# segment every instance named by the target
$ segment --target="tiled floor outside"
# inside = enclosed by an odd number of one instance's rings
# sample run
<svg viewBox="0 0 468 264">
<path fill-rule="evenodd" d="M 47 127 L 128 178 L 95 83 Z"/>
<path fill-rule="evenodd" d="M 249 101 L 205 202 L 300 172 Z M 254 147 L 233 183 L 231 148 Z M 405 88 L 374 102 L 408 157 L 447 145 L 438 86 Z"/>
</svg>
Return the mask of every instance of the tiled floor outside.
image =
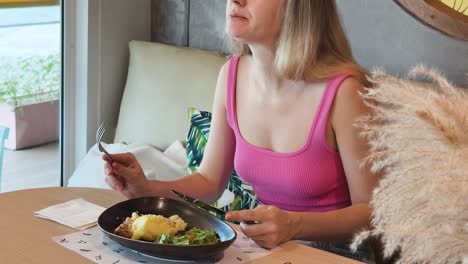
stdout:
<svg viewBox="0 0 468 264">
<path fill-rule="evenodd" d="M 14 60 L 22 58 L 40 55 L 60 54 L 61 37 L 60 12 L 60 6 L 48 6 L 46 7 L 18 8 L 0 8 L 0 62 Z M 1 192 L 12 191 L 22 189 L 52 186 L 58 186 L 60 183 L 60 168 L 59 143 L 53 143 L 27 149 L 15 151 L 5 150 L 3 170 L 1 182 Z"/>
<path fill-rule="evenodd" d="M 58 142 L 47 144 L 36 147 L 22 150 L 13 151 L 5 149 L 4 156 L 3 174 L 1 181 L 1 192 L 6 192 L 24 189 L 43 187 L 60 186 L 60 155 Z"/>
</svg>

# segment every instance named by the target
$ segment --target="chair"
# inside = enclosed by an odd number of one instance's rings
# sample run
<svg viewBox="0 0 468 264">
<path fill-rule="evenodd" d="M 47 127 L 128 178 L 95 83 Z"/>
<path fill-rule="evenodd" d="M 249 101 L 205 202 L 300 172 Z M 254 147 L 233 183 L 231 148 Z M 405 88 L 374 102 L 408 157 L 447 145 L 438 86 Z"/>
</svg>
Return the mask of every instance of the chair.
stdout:
<svg viewBox="0 0 468 264">
<path fill-rule="evenodd" d="M 5 141 L 8 137 L 9 133 L 9 128 L 3 127 L 0 126 L 0 193 L 1 191 L 1 182 L 3 166 L 3 162 L 4 146 Z"/>
</svg>

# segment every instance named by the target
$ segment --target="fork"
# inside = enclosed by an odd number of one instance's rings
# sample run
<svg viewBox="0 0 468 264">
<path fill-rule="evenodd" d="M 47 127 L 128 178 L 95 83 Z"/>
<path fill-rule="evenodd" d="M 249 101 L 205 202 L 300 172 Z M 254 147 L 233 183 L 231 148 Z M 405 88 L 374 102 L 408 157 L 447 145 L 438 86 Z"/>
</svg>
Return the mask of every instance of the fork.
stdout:
<svg viewBox="0 0 468 264">
<path fill-rule="evenodd" d="M 99 151 L 105 153 L 110 163 L 112 163 L 112 160 L 109 154 L 102 145 L 101 142 L 103 136 L 106 131 L 105 127 L 105 123 L 103 122 L 102 122 L 99 127 L 96 133 L 96 143 L 98 146 Z"/>
</svg>

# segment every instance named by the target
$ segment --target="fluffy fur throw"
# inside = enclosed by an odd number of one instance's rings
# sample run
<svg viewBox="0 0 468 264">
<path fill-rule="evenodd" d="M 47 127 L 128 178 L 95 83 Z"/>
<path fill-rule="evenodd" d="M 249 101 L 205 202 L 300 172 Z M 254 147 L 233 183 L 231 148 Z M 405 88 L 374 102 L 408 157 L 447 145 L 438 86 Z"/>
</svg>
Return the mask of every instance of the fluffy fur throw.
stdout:
<svg viewBox="0 0 468 264">
<path fill-rule="evenodd" d="M 369 156 L 365 162 L 371 166 L 373 172 L 384 175 L 373 193 L 371 204 L 373 211 L 372 219 L 373 229 L 359 233 L 351 247 L 355 250 L 361 242 L 370 236 L 381 237 L 384 245 L 384 256 L 389 257 L 396 252 L 400 252 L 399 263 L 468 263 L 468 91 L 453 86 L 438 72 L 419 66 L 410 71 L 410 76 L 421 76 L 432 79 L 433 83 L 427 85 L 390 76 L 378 71 L 372 74 L 371 81 L 376 86 L 368 89 L 363 95 L 374 114 L 361 120 L 357 123 L 363 130 L 363 134 L 369 139 L 371 148 Z"/>
</svg>

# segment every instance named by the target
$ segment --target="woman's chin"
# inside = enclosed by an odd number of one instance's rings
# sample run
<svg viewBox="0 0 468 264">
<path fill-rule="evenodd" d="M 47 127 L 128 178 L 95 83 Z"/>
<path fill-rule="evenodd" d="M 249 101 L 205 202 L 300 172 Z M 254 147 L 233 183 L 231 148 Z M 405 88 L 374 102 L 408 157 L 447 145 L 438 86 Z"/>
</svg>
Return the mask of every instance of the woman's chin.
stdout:
<svg viewBox="0 0 468 264">
<path fill-rule="evenodd" d="M 244 28 L 240 28 L 233 26 L 231 26 L 227 28 L 227 34 L 232 37 L 238 39 L 244 39 L 246 37 L 246 33 Z"/>
</svg>

